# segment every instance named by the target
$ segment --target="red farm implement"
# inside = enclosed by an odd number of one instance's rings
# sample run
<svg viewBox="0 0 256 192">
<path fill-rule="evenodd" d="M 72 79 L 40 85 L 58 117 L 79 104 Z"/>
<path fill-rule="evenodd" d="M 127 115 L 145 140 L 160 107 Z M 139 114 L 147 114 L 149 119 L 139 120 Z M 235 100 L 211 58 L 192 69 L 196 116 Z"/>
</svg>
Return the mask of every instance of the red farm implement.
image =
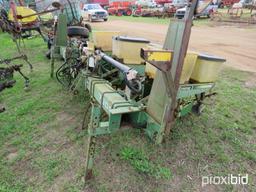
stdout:
<svg viewBox="0 0 256 192">
<path fill-rule="evenodd" d="M 111 3 L 108 9 L 108 11 L 109 15 L 113 15 L 120 16 L 124 15 L 128 16 L 132 15 L 132 9 L 133 3 L 128 1 L 121 2 L 118 1 L 116 2 Z"/>
</svg>

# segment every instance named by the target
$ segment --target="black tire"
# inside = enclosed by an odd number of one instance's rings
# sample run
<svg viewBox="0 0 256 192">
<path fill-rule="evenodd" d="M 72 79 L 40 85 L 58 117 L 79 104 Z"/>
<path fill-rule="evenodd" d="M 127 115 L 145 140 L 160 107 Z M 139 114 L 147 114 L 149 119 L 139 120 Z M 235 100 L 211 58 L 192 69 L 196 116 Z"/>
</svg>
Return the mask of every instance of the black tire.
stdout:
<svg viewBox="0 0 256 192">
<path fill-rule="evenodd" d="M 224 4 L 222 3 L 220 3 L 218 7 L 219 8 L 224 8 Z"/>
<path fill-rule="evenodd" d="M 192 112 L 197 115 L 200 116 L 201 115 L 204 108 L 204 106 L 200 103 L 196 104 L 192 107 Z"/>
<path fill-rule="evenodd" d="M 89 32 L 92 32 L 92 28 L 90 24 L 87 23 L 83 26 L 87 29 L 88 29 Z"/>
<path fill-rule="evenodd" d="M 68 33 L 67 31 L 69 37 L 79 36 L 85 38 L 89 38 L 89 30 L 87 28 L 78 26 L 71 26 L 67 28 Z"/>
<path fill-rule="evenodd" d="M 123 16 L 123 11 L 117 11 L 116 16 Z"/>
<path fill-rule="evenodd" d="M 1 9 L 0 13 L 3 18 L 8 18 L 8 14 L 6 10 L 5 9 Z"/>
<path fill-rule="evenodd" d="M 105 23 L 108 19 L 106 18 L 104 19 Z"/>
</svg>

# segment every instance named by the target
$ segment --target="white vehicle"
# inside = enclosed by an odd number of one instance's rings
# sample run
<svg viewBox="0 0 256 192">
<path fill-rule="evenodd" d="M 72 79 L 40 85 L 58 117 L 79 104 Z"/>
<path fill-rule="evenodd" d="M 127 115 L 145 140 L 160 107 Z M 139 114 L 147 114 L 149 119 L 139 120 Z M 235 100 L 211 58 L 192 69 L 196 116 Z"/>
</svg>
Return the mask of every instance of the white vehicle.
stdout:
<svg viewBox="0 0 256 192">
<path fill-rule="evenodd" d="M 212 13 L 216 12 L 218 8 L 218 4 L 211 3 L 206 6 L 208 7 L 206 7 L 199 12 L 195 15 L 194 14 L 194 19 L 199 18 L 203 16 L 205 16 L 209 18 Z M 175 15 L 176 18 L 181 19 L 185 16 L 185 13 L 187 9 L 187 7 L 182 7 L 184 8 L 177 9 Z M 202 3 L 203 6 L 203 0 L 200 0 L 199 3 L 199 7 Z"/>
<path fill-rule="evenodd" d="M 187 0 L 173 0 L 172 3 L 172 5 L 176 7 L 177 8 L 181 8 L 187 5 Z"/>
<path fill-rule="evenodd" d="M 134 3 L 137 5 L 144 7 L 157 7 L 157 5 L 155 1 L 153 0 L 138 0 Z"/>
<path fill-rule="evenodd" d="M 86 20 L 90 21 L 90 22 L 98 20 L 102 20 L 107 21 L 108 19 L 108 12 L 102 8 L 99 4 L 85 4 L 83 8 L 83 18 Z"/>
</svg>

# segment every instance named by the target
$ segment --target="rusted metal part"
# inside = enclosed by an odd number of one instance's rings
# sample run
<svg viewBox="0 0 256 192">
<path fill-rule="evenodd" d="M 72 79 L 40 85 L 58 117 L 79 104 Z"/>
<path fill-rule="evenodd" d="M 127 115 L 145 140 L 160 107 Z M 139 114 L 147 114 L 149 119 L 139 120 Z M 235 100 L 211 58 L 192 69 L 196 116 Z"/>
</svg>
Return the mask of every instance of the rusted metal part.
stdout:
<svg viewBox="0 0 256 192">
<path fill-rule="evenodd" d="M 4 64 L 8 66 L 9 67 L 0 67 L 0 92 L 5 89 L 13 87 L 16 81 L 13 78 L 13 76 L 14 72 L 18 72 L 25 80 L 25 88 L 26 90 L 29 86 L 29 79 L 26 75 L 25 76 L 21 70 L 22 65 L 10 65 L 12 61 L 19 59 L 22 59 L 28 63 L 32 71 L 32 66 L 30 62 L 28 60 L 26 55 L 20 55 L 15 57 L 6 59 L 0 59 L 0 64 Z"/>
<path fill-rule="evenodd" d="M 85 107 L 84 118 L 83 116 L 82 126 L 82 130 L 87 129 L 88 128 L 88 124 L 86 126 L 87 121 L 88 123 L 89 118 L 88 116 L 90 116 L 91 104 L 92 103 L 88 102 Z"/>
<path fill-rule="evenodd" d="M 176 7 L 172 6 L 170 7 L 168 7 L 160 10 L 157 8 L 145 8 L 147 9 L 138 8 L 133 12 L 133 16 L 151 17 L 155 17 L 162 18 L 171 17 L 175 14 L 176 10 Z"/>
<path fill-rule="evenodd" d="M 24 60 L 29 66 L 32 71 L 33 67 L 31 63 L 29 61 L 27 55 L 23 54 L 22 55 L 16 56 L 12 58 L 4 59 L 0 59 L 0 64 L 3 63 L 7 64 L 7 65 L 11 63 L 12 61 L 20 59 Z"/>
<path fill-rule="evenodd" d="M 85 182 L 93 178 L 93 173 L 92 169 L 88 169 L 85 175 Z"/>
<path fill-rule="evenodd" d="M 53 9 L 47 10 L 40 12 L 36 13 L 23 16 L 21 15 L 17 15 L 17 19 L 22 19 L 34 16 L 37 16 L 45 14 L 54 12 L 59 10 L 59 8 L 55 8 Z"/>
<path fill-rule="evenodd" d="M 256 5 L 255 7 L 251 9 L 250 13 L 250 17 L 246 18 L 241 16 L 245 13 L 243 13 L 243 8 L 229 8 L 227 11 L 227 13 L 222 13 L 217 11 L 212 13 L 210 16 L 211 17 L 211 21 L 222 22 L 229 23 L 227 22 L 234 23 L 243 23 L 252 24 L 256 24 L 256 13 L 253 13 L 253 9 L 255 9 L 256 11 Z"/>
<path fill-rule="evenodd" d="M 184 20 L 178 20 L 169 26 L 164 45 L 164 50 L 173 50 L 173 57 L 170 70 L 166 71 L 159 70 L 156 74 L 151 91 L 147 105 L 147 112 L 154 120 L 160 124 L 160 126 L 157 132 L 155 143 L 160 144 L 163 140 L 164 136 L 168 135 L 174 122 L 175 118 L 175 110 L 177 107 L 177 92 L 179 88 L 179 83 L 183 66 L 185 54 L 186 54 L 190 35 L 191 32 L 192 20 L 197 2 L 198 1 L 194 0 L 188 8 L 188 12 L 185 16 Z"/>
<path fill-rule="evenodd" d="M 58 1 L 53 1 L 51 5 L 54 8 L 50 9 L 47 9 L 40 12 L 38 12 L 36 13 L 23 16 L 21 15 L 16 15 L 17 19 L 22 19 L 27 18 L 33 16 L 37 16 L 45 14 L 54 12 L 59 10 L 63 11 L 64 8 L 62 4 Z M 23 6 L 22 4 L 19 5 Z"/>
<path fill-rule="evenodd" d="M 18 20 L 17 16 L 16 5 L 14 1 L 12 0 L 10 2 L 10 9 L 12 12 L 15 23 L 17 23 L 18 25 Z"/>
<path fill-rule="evenodd" d="M 173 100 L 177 99 L 176 98 L 178 88 L 176 88 L 176 86 L 173 80 L 173 79 L 172 75 L 169 74 L 165 72 L 163 74 L 163 78 L 165 82 L 166 85 L 168 85 L 167 87 L 167 91 L 168 97 L 169 97 Z"/>
<path fill-rule="evenodd" d="M 184 62 L 185 56 L 187 52 L 189 42 L 191 31 L 192 24 L 194 12 L 195 8 L 196 8 L 197 0 L 193 0 L 190 10 L 188 13 L 187 18 L 185 15 L 185 27 L 182 39 L 182 46 L 180 50 L 179 55 L 175 78 L 175 84 L 178 89 L 181 74 Z"/>
<path fill-rule="evenodd" d="M 88 139 L 88 146 L 86 154 L 87 155 L 86 158 L 86 164 L 85 177 L 85 181 L 90 180 L 93 176 L 93 170 L 92 172 L 93 162 L 95 154 L 96 137 L 94 136 L 90 136 L 89 134 Z"/>
<path fill-rule="evenodd" d="M 31 14 L 27 15 L 24 16 L 17 12 L 17 8 L 16 4 L 14 0 L 10 0 L 10 12 L 11 12 L 13 16 L 13 20 L 8 19 L 8 14 L 6 10 L 2 8 L 1 7 L 0 20 L 0 28 L 5 32 L 7 32 L 11 34 L 17 46 L 18 51 L 20 52 L 20 49 L 15 41 L 33 36 L 32 31 L 34 31 L 38 32 L 41 37 L 42 37 L 44 41 L 47 41 L 47 39 L 43 34 L 40 27 L 42 23 L 40 20 L 36 19 L 33 21 L 27 22 L 23 22 L 23 23 L 19 20 L 22 19 L 40 15 L 59 10 L 63 11 L 63 6 L 58 2 L 54 2 L 52 3 L 53 9 L 48 10 L 44 10 L 44 11 Z M 21 3 L 20 6 L 24 6 Z"/>
<path fill-rule="evenodd" d="M 166 72 L 170 70 L 172 62 L 172 57 L 173 51 L 167 50 L 149 50 L 141 49 L 141 53 L 140 53 L 142 58 L 147 62 L 154 66 L 160 70 L 164 72 Z"/>
<path fill-rule="evenodd" d="M 196 9 L 198 2 L 197 0 L 193 0 L 190 8 L 188 13 L 185 16 L 185 27 L 182 39 L 181 45 L 179 52 L 179 56 L 177 61 L 176 70 L 175 68 L 171 69 L 171 71 L 175 71 L 174 81 L 174 85 L 170 87 L 172 92 L 175 92 L 176 94 L 172 96 L 171 101 L 167 104 L 165 113 L 164 117 L 165 125 L 165 135 L 169 135 L 171 128 L 174 123 L 175 115 L 175 110 L 177 106 L 176 98 L 180 79 L 185 57 L 187 50 L 190 36 L 191 32 L 192 23 L 192 19 Z"/>
</svg>

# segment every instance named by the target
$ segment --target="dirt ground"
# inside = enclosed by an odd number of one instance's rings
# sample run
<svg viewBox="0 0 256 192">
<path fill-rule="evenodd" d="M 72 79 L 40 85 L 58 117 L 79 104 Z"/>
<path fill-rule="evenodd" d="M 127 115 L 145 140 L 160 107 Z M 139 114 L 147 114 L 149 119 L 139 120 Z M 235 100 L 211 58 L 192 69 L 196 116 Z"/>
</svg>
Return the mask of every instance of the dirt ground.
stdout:
<svg viewBox="0 0 256 192">
<path fill-rule="evenodd" d="M 227 59 L 226 65 L 233 67 L 240 70 L 247 71 L 256 72 L 256 28 L 242 28 L 234 26 L 216 26 L 212 27 L 203 25 L 205 26 L 194 26 L 192 29 L 192 34 L 190 40 L 189 49 L 192 50 L 208 53 L 223 57 Z M 92 25 L 94 29 L 99 30 L 109 30 L 120 31 L 124 35 L 143 37 L 148 39 L 155 43 L 163 43 L 164 41 L 168 26 L 168 25 L 155 24 L 134 22 L 118 20 L 114 20 L 106 22 L 94 22 Z"/>
</svg>

